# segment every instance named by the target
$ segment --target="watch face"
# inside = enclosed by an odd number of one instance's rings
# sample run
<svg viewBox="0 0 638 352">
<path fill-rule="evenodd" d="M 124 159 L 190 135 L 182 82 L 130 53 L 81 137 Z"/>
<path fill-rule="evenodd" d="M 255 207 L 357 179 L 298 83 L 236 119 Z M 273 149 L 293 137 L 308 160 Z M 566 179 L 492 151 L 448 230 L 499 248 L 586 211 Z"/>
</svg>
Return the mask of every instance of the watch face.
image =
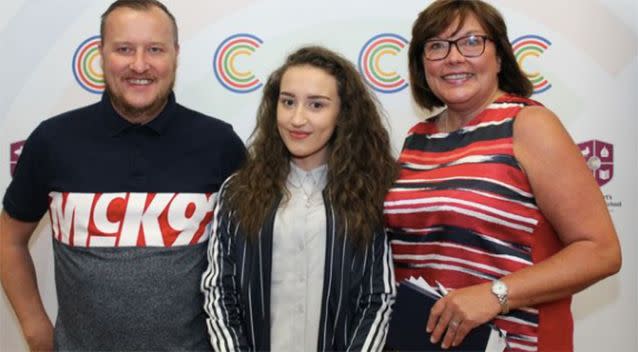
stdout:
<svg viewBox="0 0 638 352">
<path fill-rule="evenodd" d="M 499 295 L 503 295 L 507 294 L 507 287 L 503 282 L 499 281 L 495 281 L 492 287 L 492 291 L 496 294 Z"/>
</svg>

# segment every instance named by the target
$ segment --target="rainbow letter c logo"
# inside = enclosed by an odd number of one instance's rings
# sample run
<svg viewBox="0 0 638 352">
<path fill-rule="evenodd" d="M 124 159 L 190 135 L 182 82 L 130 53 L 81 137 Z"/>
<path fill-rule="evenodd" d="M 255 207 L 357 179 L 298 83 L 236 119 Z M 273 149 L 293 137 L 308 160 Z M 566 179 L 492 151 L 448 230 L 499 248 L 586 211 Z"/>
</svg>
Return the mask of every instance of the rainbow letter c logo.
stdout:
<svg viewBox="0 0 638 352">
<path fill-rule="evenodd" d="M 387 71 L 383 70 L 380 64 L 381 58 L 387 55 L 397 56 L 402 50 L 407 45 L 408 41 L 399 35 L 391 33 L 382 33 L 373 37 L 364 44 L 359 54 L 358 63 L 358 68 L 366 83 L 376 91 L 383 93 L 394 93 L 403 90 L 409 85 L 396 71 Z"/>
<path fill-rule="evenodd" d="M 552 86 L 543 76 L 540 72 L 529 72 L 524 69 L 523 62 L 531 56 L 536 57 L 540 57 L 552 44 L 550 41 L 540 36 L 534 35 L 526 35 L 515 39 L 512 43 L 513 51 L 519 66 L 525 73 L 533 84 L 534 88 L 534 94 L 541 93 L 551 88 Z"/>
<path fill-rule="evenodd" d="M 222 86 L 231 91 L 237 93 L 248 93 L 257 90 L 263 85 L 257 77 L 250 71 L 240 71 L 236 65 L 236 59 L 240 56 L 252 56 L 263 43 L 261 39 L 251 34 L 239 33 L 226 38 L 216 49 L 213 60 L 213 67 L 215 76 Z"/>
<path fill-rule="evenodd" d="M 96 35 L 87 39 L 80 44 L 73 55 L 72 64 L 72 71 L 76 80 L 81 87 L 91 93 L 100 94 L 104 91 L 105 86 L 104 77 L 101 66 L 101 56 L 99 52 L 99 47 L 101 40 L 100 36 Z"/>
</svg>

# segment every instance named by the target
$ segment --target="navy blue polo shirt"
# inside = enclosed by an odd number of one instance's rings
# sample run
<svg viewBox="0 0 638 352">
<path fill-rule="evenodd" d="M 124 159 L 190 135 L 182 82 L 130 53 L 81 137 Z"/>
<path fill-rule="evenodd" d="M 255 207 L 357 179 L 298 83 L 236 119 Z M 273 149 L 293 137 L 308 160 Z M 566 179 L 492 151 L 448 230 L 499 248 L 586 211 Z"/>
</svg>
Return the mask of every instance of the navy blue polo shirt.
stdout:
<svg viewBox="0 0 638 352">
<path fill-rule="evenodd" d="M 220 185 L 244 161 L 244 145 L 229 124 L 188 109 L 176 103 L 172 93 L 165 108 L 155 119 L 144 125 L 131 124 L 114 112 L 108 94 L 98 103 L 65 113 L 42 122 L 28 138 L 3 201 L 4 210 L 15 219 L 30 222 L 37 221 L 49 210 L 54 251 L 58 314 L 55 326 L 55 341 L 57 350 L 204 350 L 209 348 L 199 284 L 201 275 L 206 266 L 206 245 L 213 215 L 213 199 Z"/>
</svg>

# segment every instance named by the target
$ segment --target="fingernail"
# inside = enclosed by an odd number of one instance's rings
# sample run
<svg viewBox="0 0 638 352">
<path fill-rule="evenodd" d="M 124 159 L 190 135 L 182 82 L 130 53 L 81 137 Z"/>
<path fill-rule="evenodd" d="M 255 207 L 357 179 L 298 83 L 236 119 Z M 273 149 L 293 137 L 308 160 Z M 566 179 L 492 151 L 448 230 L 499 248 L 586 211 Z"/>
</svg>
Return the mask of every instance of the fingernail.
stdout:
<svg viewBox="0 0 638 352">
<path fill-rule="evenodd" d="M 436 344 L 436 339 L 435 341 L 434 337 L 431 337 L 430 342 L 434 344 L 435 342 Z"/>
</svg>

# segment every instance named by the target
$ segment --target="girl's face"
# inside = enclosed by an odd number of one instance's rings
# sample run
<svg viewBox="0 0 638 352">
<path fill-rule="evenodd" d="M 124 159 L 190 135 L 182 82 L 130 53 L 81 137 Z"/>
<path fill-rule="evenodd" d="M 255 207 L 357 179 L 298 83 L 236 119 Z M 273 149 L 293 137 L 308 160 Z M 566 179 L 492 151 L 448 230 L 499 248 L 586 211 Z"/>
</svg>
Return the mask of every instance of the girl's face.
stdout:
<svg viewBox="0 0 638 352">
<path fill-rule="evenodd" d="M 334 131 L 341 106 L 336 79 L 322 69 L 309 65 L 301 65 L 288 68 L 284 73 L 281 80 L 280 93 L 277 108 L 277 124 L 279 133 L 292 157 L 293 163 L 305 170 L 311 170 L 327 162 L 330 139 Z"/>
</svg>

